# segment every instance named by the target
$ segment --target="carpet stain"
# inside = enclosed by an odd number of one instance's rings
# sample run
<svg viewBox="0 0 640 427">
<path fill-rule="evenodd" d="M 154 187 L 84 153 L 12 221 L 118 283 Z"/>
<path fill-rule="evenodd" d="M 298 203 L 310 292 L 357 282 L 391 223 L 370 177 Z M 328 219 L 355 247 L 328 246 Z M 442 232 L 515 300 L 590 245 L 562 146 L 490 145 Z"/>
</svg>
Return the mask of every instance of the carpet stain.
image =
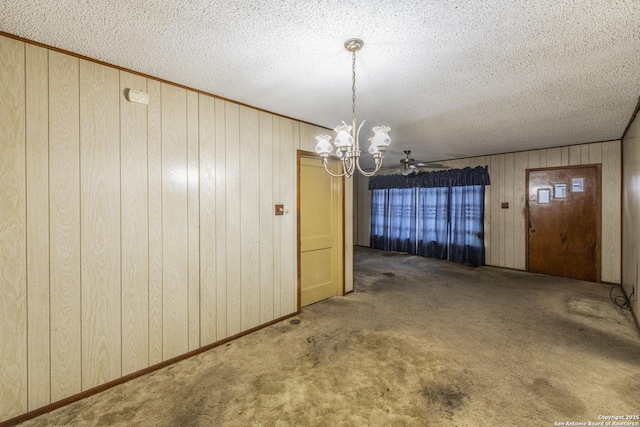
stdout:
<svg viewBox="0 0 640 427">
<path fill-rule="evenodd" d="M 468 399 L 468 395 L 460 390 L 459 386 L 450 384 L 431 384 L 423 387 L 419 392 L 421 396 L 427 399 L 429 403 L 435 406 L 439 409 L 451 415 L 457 410 L 464 405 Z"/>
<path fill-rule="evenodd" d="M 576 397 L 567 390 L 551 385 L 547 379 L 537 378 L 529 387 L 532 392 L 543 400 L 560 414 L 568 417 L 577 415 L 586 412 L 586 406 Z"/>
</svg>

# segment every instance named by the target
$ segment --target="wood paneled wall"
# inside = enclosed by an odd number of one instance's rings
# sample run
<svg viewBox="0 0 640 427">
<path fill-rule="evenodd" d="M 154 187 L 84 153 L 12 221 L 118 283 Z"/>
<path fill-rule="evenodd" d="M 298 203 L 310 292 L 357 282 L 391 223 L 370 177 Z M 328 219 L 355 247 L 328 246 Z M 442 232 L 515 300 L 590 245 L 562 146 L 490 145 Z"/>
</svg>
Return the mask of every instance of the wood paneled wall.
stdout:
<svg viewBox="0 0 640 427">
<path fill-rule="evenodd" d="M 455 168 L 489 166 L 491 185 L 486 187 L 485 200 L 485 231 L 486 265 L 526 270 L 526 225 L 525 221 L 526 209 L 526 170 L 534 168 L 596 164 L 602 164 L 602 281 L 621 284 L 621 146 L 620 141 L 604 142 L 554 148 L 446 161 L 440 163 Z M 357 244 L 369 247 L 370 213 L 370 193 L 367 188 L 368 179 L 359 177 L 357 185 L 357 196 L 354 205 L 357 209 L 357 217 L 354 226 L 357 231 Z M 502 202 L 509 202 L 509 209 L 501 209 Z"/>
<path fill-rule="evenodd" d="M 214 97 L 6 37 L 0 36 L 0 287 L 0 422 L 296 312 L 297 308 L 296 217 L 296 149 L 313 150 L 314 136 L 327 130 Z M 149 106 L 130 103 L 124 98 L 128 87 L 149 92 Z M 347 248 L 352 245 L 352 205 L 346 200 Z M 285 215 L 274 216 L 275 203 L 285 204 Z"/>
<path fill-rule="evenodd" d="M 354 225 L 355 237 L 354 235 L 355 244 L 368 247 L 370 244 L 371 212 L 371 193 L 368 189 L 368 178 L 359 174 L 356 178 L 354 185 L 355 189 L 354 208 L 356 212 Z"/>
<path fill-rule="evenodd" d="M 628 296 L 635 290 L 632 307 L 636 320 L 640 321 L 640 305 L 638 295 L 638 276 L 640 268 L 640 164 L 640 116 L 636 116 L 630 126 L 622 142 L 623 152 L 623 175 L 623 263 L 622 284 Z"/>
</svg>

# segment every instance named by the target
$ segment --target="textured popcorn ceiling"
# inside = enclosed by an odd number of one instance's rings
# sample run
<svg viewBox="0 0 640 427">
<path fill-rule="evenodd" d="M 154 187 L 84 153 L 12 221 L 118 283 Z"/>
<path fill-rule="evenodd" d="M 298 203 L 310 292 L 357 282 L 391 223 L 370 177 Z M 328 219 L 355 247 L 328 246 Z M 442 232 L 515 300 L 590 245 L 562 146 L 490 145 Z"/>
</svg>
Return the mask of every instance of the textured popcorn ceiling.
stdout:
<svg viewBox="0 0 640 427">
<path fill-rule="evenodd" d="M 0 30 L 294 118 L 333 128 L 343 120 L 351 120 L 351 56 L 342 46 L 346 38 L 359 37 L 366 42 L 357 59 L 358 116 L 370 125 L 389 124 L 394 145 L 387 164 L 397 163 L 403 149 L 411 149 L 418 160 L 436 160 L 607 140 L 620 139 L 640 95 L 640 0 L 458 0 L 271 0 L 259 1 L 237 0 L 0 0 Z"/>
</svg>

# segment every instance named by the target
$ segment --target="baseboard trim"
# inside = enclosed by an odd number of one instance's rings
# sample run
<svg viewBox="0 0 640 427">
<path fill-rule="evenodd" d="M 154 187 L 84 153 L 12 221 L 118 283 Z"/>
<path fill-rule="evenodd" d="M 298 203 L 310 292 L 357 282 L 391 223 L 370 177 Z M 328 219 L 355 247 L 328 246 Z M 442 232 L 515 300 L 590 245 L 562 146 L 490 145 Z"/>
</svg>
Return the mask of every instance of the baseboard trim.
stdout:
<svg viewBox="0 0 640 427">
<path fill-rule="evenodd" d="M 221 340 L 175 357 L 103 384 L 31 411 L 25 413 L 13 418 L 0 422 L 0 427 L 12 427 L 24 422 L 88 397 L 102 392 L 108 389 L 163 368 L 194 356 L 259 330 L 280 322 L 297 315 L 301 313 L 299 310 L 295 312 Z"/>
</svg>

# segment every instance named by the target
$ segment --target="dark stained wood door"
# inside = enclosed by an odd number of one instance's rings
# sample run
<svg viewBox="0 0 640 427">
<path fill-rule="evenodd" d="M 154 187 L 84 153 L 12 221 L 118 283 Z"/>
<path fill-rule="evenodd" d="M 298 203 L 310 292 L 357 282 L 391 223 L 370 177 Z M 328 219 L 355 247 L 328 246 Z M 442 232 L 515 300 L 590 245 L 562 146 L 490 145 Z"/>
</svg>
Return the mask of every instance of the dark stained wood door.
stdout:
<svg viewBox="0 0 640 427">
<path fill-rule="evenodd" d="M 600 171 L 598 166 L 576 167 L 559 169 L 529 170 L 527 175 L 528 189 L 528 230 L 527 261 L 528 271 L 595 282 L 600 282 Z"/>
</svg>

